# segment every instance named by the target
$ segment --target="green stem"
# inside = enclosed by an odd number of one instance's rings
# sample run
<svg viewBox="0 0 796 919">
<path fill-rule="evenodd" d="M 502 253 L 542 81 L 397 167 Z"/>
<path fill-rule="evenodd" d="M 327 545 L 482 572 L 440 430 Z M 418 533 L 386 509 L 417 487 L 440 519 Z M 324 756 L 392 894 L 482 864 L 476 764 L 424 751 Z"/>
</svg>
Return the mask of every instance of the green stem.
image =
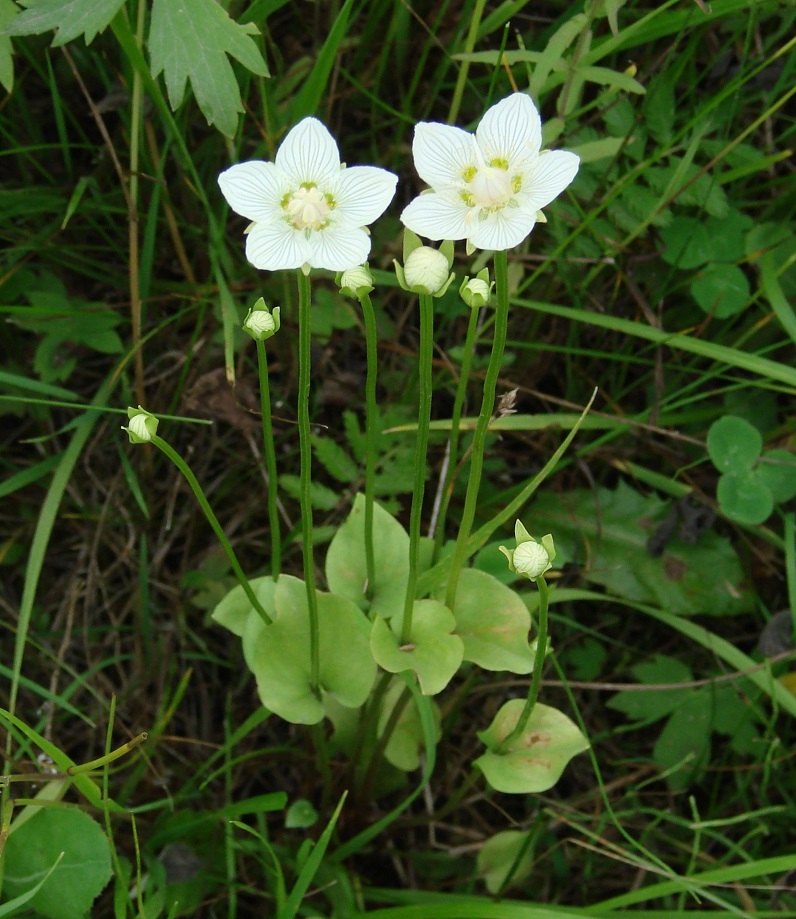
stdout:
<svg viewBox="0 0 796 919">
<path fill-rule="evenodd" d="M 473 524 L 483 466 L 484 449 L 494 405 L 497 382 L 502 363 L 507 334 L 509 298 L 508 294 L 507 255 L 504 250 L 494 255 L 496 301 L 495 328 L 491 356 L 484 382 L 482 404 L 473 439 L 470 472 L 461 523 L 449 573 L 446 600 L 446 605 L 453 611 L 460 572 L 467 555 L 467 543 Z"/>
<path fill-rule="evenodd" d="M 459 70 L 449 112 L 448 123 L 453 123 L 457 118 L 469 69 L 469 61 L 462 61 Z M 476 0 L 475 6 L 472 13 L 469 27 L 463 51 L 468 54 L 473 50 L 486 3 L 486 0 Z"/>
<path fill-rule="evenodd" d="M 272 624 L 272 620 L 259 601 L 241 567 L 233 548 L 208 502 L 198 481 L 189 466 L 182 458 L 162 437 L 154 435 L 151 442 L 167 456 L 182 474 L 188 483 L 229 560 L 235 574 L 247 597 L 266 625 Z"/>
<path fill-rule="evenodd" d="M 271 560 L 272 574 L 274 581 L 278 579 L 281 567 L 281 539 L 277 500 L 277 471 L 276 456 L 273 435 L 267 355 L 264 341 L 256 339 L 257 350 L 263 441 L 268 481 L 268 511 L 271 536 Z"/>
<path fill-rule="evenodd" d="M 302 522 L 302 539 L 304 578 L 307 596 L 310 632 L 310 687 L 316 697 L 320 699 L 319 662 L 319 628 L 313 552 L 313 518 L 311 498 L 311 432 L 309 410 L 311 367 L 311 291 L 309 278 L 300 268 L 297 273 L 299 301 L 299 373 L 298 396 L 298 420 L 300 451 L 300 502 Z"/>
<path fill-rule="evenodd" d="M 415 458 L 415 475 L 410 520 L 409 570 L 401 631 L 401 644 L 405 644 L 410 638 L 418 572 L 421 533 L 420 528 L 426 476 L 426 458 L 431 412 L 433 356 L 433 299 L 431 295 L 420 294 L 420 350 L 418 371 L 419 375 L 419 398 L 418 425 Z"/>
<path fill-rule="evenodd" d="M 377 331 L 374 311 L 369 295 L 365 293 L 360 299 L 365 327 L 367 362 L 366 392 L 365 449 L 366 457 L 365 480 L 365 517 L 364 524 L 365 536 L 366 578 L 365 595 L 368 601 L 372 600 L 375 580 L 375 562 L 373 538 L 374 496 L 376 449 L 377 404 L 376 399 L 377 373 Z"/>
<path fill-rule="evenodd" d="M 540 597 L 538 630 L 536 651 L 534 663 L 533 675 L 524 707 L 515 726 L 499 745 L 496 752 L 501 753 L 507 749 L 515 739 L 522 735 L 529 720 L 538 699 L 547 647 L 548 621 L 548 604 L 549 590 L 545 580 L 542 575 L 536 582 Z"/>
<path fill-rule="evenodd" d="M 440 510 L 436 525 L 434 551 L 433 558 L 435 563 L 439 558 L 445 536 L 445 524 L 453 487 L 454 479 L 457 473 L 459 426 L 471 367 L 480 310 L 471 308 L 459 377 L 451 419 L 447 461 L 447 469 L 441 491 L 441 499 Z"/>
</svg>

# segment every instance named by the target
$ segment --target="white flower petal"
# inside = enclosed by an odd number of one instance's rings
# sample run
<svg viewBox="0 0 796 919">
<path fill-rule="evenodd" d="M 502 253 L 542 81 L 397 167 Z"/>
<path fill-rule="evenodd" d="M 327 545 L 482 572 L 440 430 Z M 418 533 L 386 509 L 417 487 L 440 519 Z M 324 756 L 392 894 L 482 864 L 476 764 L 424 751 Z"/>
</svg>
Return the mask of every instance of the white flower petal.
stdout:
<svg viewBox="0 0 796 919">
<path fill-rule="evenodd" d="M 295 187 L 305 183 L 315 183 L 323 188 L 335 181 L 340 170 L 340 155 L 336 142 L 326 127 L 315 118 L 307 117 L 301 121 L 290 130 L 282 142 L 275 156 L 275 166 L 287 175 Z"/>
<path fill-rule="evenodd" d="M 455 192 L 430 192 L 416 197 L 404 210 L 400 217 L 401 222 L 413 232 L 432 240 L 456 240 L 466 238 L 469 232 L 467 221 L 469 210 Z"/>
<path fill-rule="evenodd" d="M 521 162 L 538 155 L 542 140 L 541 121 L 538 111 L 529 96 L 523 93 L 515 93 L 492 106 L 484 115 L 476 131 L 477 142 L 485 159 L 488 163 L 496 159 L 508 161 L 512 168 L 516 168 Z"/>
<path fill-rule="evenodd" d="M 538 211 L 547 205 L 570 185 L 578 171 L 580 160 L 576 154 L 566 151 L 543 151 L 537 159 L 528 188 L 523 187 L 523 205 Z"/>
<path fill-rule="evenodd" d="M 334 218 L 337 226 L 365 227 L 374 221 L 386 210 L 394 195 L 398 177 L 390 172 L 381 168 L 368 166 L 355 166 L 347 168 L 341 172 L 334 195 L 335 199 Z"/>
<path fill-rule="evenodd" d="M 463 174 L 466 170 L 481 165 L 481 159 L 474 136 L 460 128 L 436 123 L 421 122 L 416 125 L 412 149 L 415 167 L 422 180 L 435 189 L 451 185 L 461 186 L 463 182 Z"/>
<path fill-rule="evenodd" d="M 312 233 L 309 240 L 310 253 L 306 261 L 312 268 L 321 268 L 339 272 L 346 271 L 361 265 L 367 260 L 371 246 L 370 235 L 363 229 L 359 228 L 330 226 L 323 230 Z"/>
<path fill-rule="evenodd" d="M 260 161 L 249 161 L 231 167 L 219 175 L 218 182 L 224 197 L 235 212 L 253 221 L 269 220 L 274 218 L 278 212 L 280 200 L 287 189 L 284 178 L 272 163 Z"/>
<path fill-rule="evenodd" d="M 303 231 L 296 230 L 284 221 L 271 221 L 273 222 L 255 224 L 246 237 L 246 257 L 256 268 L 270 271 L 299 268 L 309 260 L 310 249 Z"/>
<path fill-rule="evenodd" d="M 502 251 L 518 245 L 528 236 L 535 224 L 535 213 L 521 207 L 517 208 L 506 207 L 498 211 L 490 213 L 484 220 L 474 220 L 469 236 L 469 240 L 476 248 L 497 251 Z"/>
</svg>

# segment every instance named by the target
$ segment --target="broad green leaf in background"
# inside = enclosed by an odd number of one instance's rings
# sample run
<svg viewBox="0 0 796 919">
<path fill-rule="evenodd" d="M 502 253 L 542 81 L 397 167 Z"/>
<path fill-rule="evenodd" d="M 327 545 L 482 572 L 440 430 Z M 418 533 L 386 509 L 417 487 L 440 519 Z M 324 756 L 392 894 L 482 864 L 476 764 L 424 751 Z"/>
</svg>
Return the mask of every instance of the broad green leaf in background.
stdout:
<svg viewBox="0 0 796 919">
<path fill-rule="evenodd" d="M 689 668 L 680 661 L 664 655 L 656 655 L 652 659 L 632 668 L 631 672 L 641 685 L 664 684 L 673 688 L 653 691 L 641 689 L 631 689 L 617 693 L 608 700 L 607 707 L 622 712 L 630 719 L 640 722 L 646 722 L 658 720 L 670 714 L 685 702 L 692 690 L 687 687 L 681 689 L 677 688 L 677 684 L 693 681 L 693 675 Z"/>
<path fill-rule="evenodd" d="M 763 441 L 760 432 L 746 420 L 737 416 L 725 415 L 712 424 L 707 434 L 707 451 L 712 462 L 720 472 L 738 474 L 749 471 L 760 457 Z"/>
<path fill-rule="evenodd" d="M 764 522 L 772 513 L 774 506 L 774 500 L 770 489 L 755 471 L 727 472 L 720 476 L 717 487 L 717 499 L 723 513 L 732 520 L 749 525 L 756 525 Z"/>
<path fill-rule="evenodd" d="M 244 111 L 236 78 L 228 54 L 257 76 L 269 76 L 268 68 L 252 36 L 260 33 L 254 24 L 238 25 L 215 0 L 153 0 L 149 44 L 153 77 L 164 73 L 169 100 L 173 110 L 180 106 L 184 98 L 186 79 L 190 82 L 199 107 L 209 124 L 216 126 L 221 133 L 230 136 L 234 134 L 238 123 L 237 115 Z"/>
<path fill-rule="evenodd" d="M 486 841 L 477 856 L 477 867 L 478 875 L 483 878 L 488 891 L 493 895 L 498 893 L 505 886 L 513 886 L 528 876 L 533 868 L 535 857 L 534 847 L 529 844 L 529 831 L 508 830 L 496 834 Z M 505 880 L 511 871 L 511 878 L 508 885 Z"/>
<path fill-rule="evenodd" d="M 85 813 L 76 808 L 57 807 L 42 809 L 9 835 L 4 852 L 4 896 L 12 897 L 22 894 L 34 886 L 49 872 L 61 853 L 65 853 L 37 894 L 29 902 L 38 914 L 49 919 L 76 919 L 87 914 L 94 900 L 104 888 L 111 876 L 111 857 L 108 839 L 99 824 Z"/>
<path fill-rule="evenodd" d="M 419 713 L 414 699 L 410 698 L 403 708 L 394 726 L 384 751 L 384 757 L 390 764 L 403 771 L 413 771 L 420 766 L 420 753 L 424 745 L 423 730 Z M 385 694 L 383 704 L 379 715 L 378 734 L 382 736 L 390 720 L 396 704 L 406 690 L 404 682 L 399 678 L 394 678 Z M 439 707 L 431 700 L 431 707 L 436 727 L 436 740 L 441 737 L 440 720 L 441 722 Z"/>
<path fill-rule="evenodd" d="M 762 457 L 756 469 L 757 474 L 760 479 L 769 489 L 775 503 L 783 503 L 796 497 L 796 455 L 788 450 L 776 448 L 765 452 Z"/>
<path fill-rule="evenodd" d="M 13 52 L 10 37 L 4 30 L 18 14 L 18 8 L 12 0 L 0 0 L 0 84 L 10 94 L 13 88 Z"/>
<path fill-rule="evenodd" d="M 525 524 L 536 532 L 552 532 L 558 553 L 557 563 L 590 561 L 580 574 L 586 581 L 602 585 L 611 593 L 625 599 L 648 604 L 683 615 L 735 615 L 752 608 L 752 600 L 738 556 L 727 538 L 711 530 L 702 533 L 694 546 L 675 538 L 670 539 L 660 557 L 653 557 L 646 548 L 647 540 L 665 518 L 669 505 L 654 495 L 643 496 L 621 481 L 616 489 L 576 490 L 559 495 L 550 493 L 539 496 L 525 513 Z"/>
<path fill-rule="evenodd" d="M 703 221 L 685 216 L 676 216 L 669 225 L 661 229 L 660 234 L 665 247 L 662 253 L 663 260 L 668 264 L 676 266 L 682 269 L 692 269 L 707 263 L 711 257 L 711 246 L 709 233 Z"/>
<path fill-rule="evenodd" d="M 738 314 L 747 306 L 750 300 L 750 288 L 745 274 L 737 265 L 714 263 L 705 267 L 691 282 L 690 289 L 693 297 L 704 312 L 717 318 L 724 318 Z"/>
<path fill-rule="evenodd" d="M 20 5 L 26 8 L 2 31 L 10 35 L 22 35 L 39 34 L 51 30 L 57 31 L 52 43 L 54 47 L 63 45 L 83 34 L 88 45 L 98 33 L 105 29 L 125 0 L 19 0 Z"/>
</svg>

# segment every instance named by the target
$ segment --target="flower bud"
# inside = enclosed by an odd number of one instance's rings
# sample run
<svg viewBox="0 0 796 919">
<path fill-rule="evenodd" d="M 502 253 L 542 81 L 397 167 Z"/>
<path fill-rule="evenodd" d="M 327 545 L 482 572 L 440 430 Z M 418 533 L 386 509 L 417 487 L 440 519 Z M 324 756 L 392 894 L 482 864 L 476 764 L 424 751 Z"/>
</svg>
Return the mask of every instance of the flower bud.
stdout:
<svg viewBox="0 0 796 919">
<path fill-rule="evenodd" d="M 129 422 L 128 426 L 122 426 L 122 430 L 128 432 L 129 442 L 134 444 L 149 443 L 157 433 L 158 419 L 139 405 L 137 408 L 128 407 L 127 411 Z"/>
<path fill-rule="evenodd" d="M 370 293 L 374 288 L 372 276 L 366 263 L 338 274 L 336 277 L 336 282 L 340 289 L 341 294 L 357 299 Z"/>
<path fill-rule="evenodd" d="M 432 247 L 421 246 L 411 252 L 404 265 L 404 275 L 408 288 L 414 292 L 434 295 L 438 295 L 450 282 L 448 261 L 442 253 Z"/>
<path fill-rule="evenodd" d="M 489 281 L 489 270 L 485 268 L 474 278 L 465 277 L 459 291 L 462 298 L 466 305 L 475 309 L 479 309 L 488 304 L 490 299 L 492 286 Z"/>
<path fill-rule="evenodd" d="M 252 338 L 257 341 L 264 341 L 272 337 L 280 329 L 280 308 L 276 307 L 270 312 L 265 304 L 264 300 L 261 296 L 248 313 L 244 320 L 242 328 Z"/>
<path fill-rule="evenodd" d="M 536 581 L 546 573 L 552 566 L 556 553 L 552 535 L 548 534 L 538 542 L 530 536 L 521 522 L 517 520 L 515 524 L 515 535 L 516 547 L 513 551 L 501 546 L 500 550 L 507 557 L 510 570 L 532 581 Z"/>
</svg>

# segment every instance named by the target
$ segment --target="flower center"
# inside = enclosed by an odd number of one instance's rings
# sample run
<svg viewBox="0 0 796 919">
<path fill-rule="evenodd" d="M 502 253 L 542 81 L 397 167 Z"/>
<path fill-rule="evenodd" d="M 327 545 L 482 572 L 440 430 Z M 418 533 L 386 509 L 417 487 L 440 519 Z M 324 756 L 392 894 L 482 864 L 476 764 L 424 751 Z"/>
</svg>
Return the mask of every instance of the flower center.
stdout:
<svg viewBox="0 0 796 919">
<path fill-rule="evenodd" d="M 514 191 L 512 183 L 508 173 L 505 169 L 491 166 L 481 167 L 469 183 L 469 188 L 474 200 L 474 204 L 479 207 L 489 209 L 499 209 L 507 205 L 511 199 Z"/>
<path fill-rule="evenodd" d="M 302 230 L 310 229 L 319 230 L 327 225 L 330 213 L 332 208 L 327 197 L 317 186 L 302 186 L 292 193 L 284 204 L 285 209 L 289 223 L 297 229 Z"/>
</svg>

